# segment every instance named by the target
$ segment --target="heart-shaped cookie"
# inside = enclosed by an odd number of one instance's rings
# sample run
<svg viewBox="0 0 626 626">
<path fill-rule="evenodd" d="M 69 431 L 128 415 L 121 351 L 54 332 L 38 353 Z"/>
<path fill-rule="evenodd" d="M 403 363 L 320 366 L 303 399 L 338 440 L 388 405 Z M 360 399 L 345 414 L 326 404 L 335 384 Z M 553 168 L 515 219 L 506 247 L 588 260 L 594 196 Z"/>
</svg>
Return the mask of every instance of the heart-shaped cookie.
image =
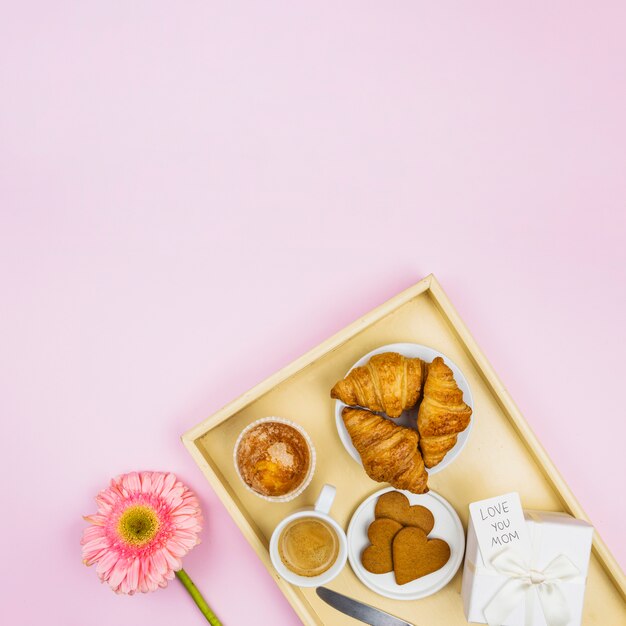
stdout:
<svg viewBox="0 0 626 626">
<path fill-rule="evenodd" d="M 368 537 L 371 544 L 363 552 L 361 556 L 361 561 L 365 569 L 370 572 L 376 574 L 381 574 L 393 571 L 392 550 L 392 543 L 395 536 L 403 527 L 400 523 L 390 519 L 376 519 L 370 525 L 368 529 Z"/>
<path fill-rule="evenodd" d="M 434 517 L 430 510 L 425 507 L 418 505 L 411 506 L 407 497 L 403 494 L 397 491 L 389 491 L 379 497 L 375 507 L 375 517 L 395 520 L 404 526 L 412 526 L 420 528 L 427 534 L 434 528 Z"/>
<path fill-rule="evenodd" d="M 450 557 L 450 547 L 446 542 L 440 539 L 428 539 L 424 531 L 416 527 L 405 527 L 396 534 L 393 540 L 392 548 L 395 577 L 397 585 L 403 585 L 416 579 L 439 570 L 446 564 Z"/>
</svg>

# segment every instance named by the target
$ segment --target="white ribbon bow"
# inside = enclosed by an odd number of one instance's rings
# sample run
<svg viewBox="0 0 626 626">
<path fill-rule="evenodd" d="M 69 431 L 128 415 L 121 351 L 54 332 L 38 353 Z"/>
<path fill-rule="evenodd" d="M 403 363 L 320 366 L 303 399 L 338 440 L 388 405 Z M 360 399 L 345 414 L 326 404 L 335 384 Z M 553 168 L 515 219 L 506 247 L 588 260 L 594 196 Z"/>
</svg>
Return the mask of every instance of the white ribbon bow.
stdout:
<svg viewBox="0 0 626 626">
<path fill-rule="evenodd" d="M 568 557 L 562 554 L 556 557 L 542 570 L 531 569 L 525 559 L 512 550 L 507 550 L 493 557 L 491 564 L 498 573 L 508 577 L 508 580 L 492 599 L 483 611 L 489 626 L 500 626 L 516 606 L 535 589 L 538 595 L 547 626 L 566 626 L 570 618 L 567 601 L 560 587 L 561 582 L 571 580 L 581 573 Z"/>
</svg>

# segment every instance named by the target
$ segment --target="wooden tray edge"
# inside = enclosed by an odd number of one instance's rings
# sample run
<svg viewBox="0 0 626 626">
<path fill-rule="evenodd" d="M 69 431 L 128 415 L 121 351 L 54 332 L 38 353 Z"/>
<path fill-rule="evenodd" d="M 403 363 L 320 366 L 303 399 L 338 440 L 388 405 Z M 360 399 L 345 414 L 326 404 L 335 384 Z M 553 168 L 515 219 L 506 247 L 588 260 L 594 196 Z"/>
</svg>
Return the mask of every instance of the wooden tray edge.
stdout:
<svg viewBox="0 0 626 626">
<path fill-rule="evenodd" d="M 346 342 L 363 329 L 391 313 L 401 305 L 429 289 L 435 277 L 431 274 L 412 286 L 401 292 L 342 329 L 297 359 L 256 385 L 246 392 L 220 409 L 214 414 L 186 432 L 182 436 L 193 441 L 198 438 L 233 414 L 240 411 L 249 403 L 259 398 L 271 389 L 301 370 L 322 356 Z"/>
<path fill-rule="evenodd" d="M 521 413 L 517 406 L 473 337 L 436 278 L 431 275 L 430 294 L 437 307 L 448 320 L 451 327 L 463 344 L 475 367 L 479 370 L 494 396 L 508 416 L 518 434 L 542 470 L 544 475 L 560 498 L 565 508 L 575 517 L 592 523 L 580 504 L 541 444 Z M 594 529 L 593 551 L 614 584 L 618 589 L 623 599 L 626 600 L 626 576 L 598 532 Z"/>
</svg>

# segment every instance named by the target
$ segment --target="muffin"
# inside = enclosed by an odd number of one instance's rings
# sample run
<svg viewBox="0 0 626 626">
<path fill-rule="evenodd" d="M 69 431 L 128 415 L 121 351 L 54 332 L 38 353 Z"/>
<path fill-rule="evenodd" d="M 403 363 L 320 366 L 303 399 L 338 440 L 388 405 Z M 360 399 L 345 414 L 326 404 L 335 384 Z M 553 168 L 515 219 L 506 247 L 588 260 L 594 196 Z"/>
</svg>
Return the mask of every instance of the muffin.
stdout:
<svg viewBox="0 0 626 626">
<path fill-rule="evenodd" d="M 306 432 L 294 423 L 280 418 L 264 418 L 249 425 L 240 435 L 235 446 L 234 455 L 236 469 L 247 488 L 266 499 L 284 501 L 292 499 L 304 490 L 312 477 L 315 459 L 314 449 Z"/>
</svg>

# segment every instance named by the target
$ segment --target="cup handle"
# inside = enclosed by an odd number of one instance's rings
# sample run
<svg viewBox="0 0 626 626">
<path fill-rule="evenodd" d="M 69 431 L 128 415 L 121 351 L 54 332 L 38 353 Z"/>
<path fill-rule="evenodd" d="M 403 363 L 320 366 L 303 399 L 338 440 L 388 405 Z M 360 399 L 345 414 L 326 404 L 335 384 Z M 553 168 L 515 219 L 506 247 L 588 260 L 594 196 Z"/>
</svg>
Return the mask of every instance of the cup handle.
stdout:
<svg viewBox="0 0 626 626">
<path fill-rule="evenodd" d="M 314 506 L 314 510 L 321 513 L 328 515 L 330 511 L 332 505 L 336 494 L 336 489 L 333 485 L 325 484 L 322 488 Z"/>
</svg>

